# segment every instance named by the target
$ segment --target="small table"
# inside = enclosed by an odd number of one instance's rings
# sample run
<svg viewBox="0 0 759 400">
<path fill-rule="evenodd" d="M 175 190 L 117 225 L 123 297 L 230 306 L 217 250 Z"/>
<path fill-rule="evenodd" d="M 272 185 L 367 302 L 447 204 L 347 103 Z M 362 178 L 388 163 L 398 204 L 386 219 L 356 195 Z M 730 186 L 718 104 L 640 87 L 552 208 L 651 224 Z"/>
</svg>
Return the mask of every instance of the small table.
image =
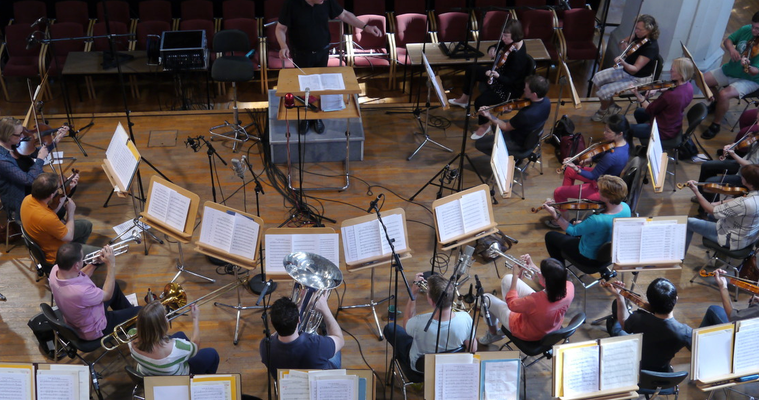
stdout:
<svg viewBox="0 0 759 400">
<path fill-rule="evenodd" d="M 70 52 L 67 57 L 62 73 L 64 75 L 85 75 L 85 81 L 89 98 L 96 99 L 96 94 L 93 85 L 91 75 L 99 75 L 118 74 L 118 68 L 103 69 L 102 65 L 103 61 L 103 52 Z M 117 53 L 131 56 L 134 58 L 121 63 L 121 69 L 122 73 L 129 75 L 130 85 L 131 91 L 134 98 L 140 97 L 136 84 L 136 74 L 143 74 L 163 72 L 162 67 L 154 65 L 147 65 L 148 58 L 145 51 L 121 51 Z"/>
</svg>

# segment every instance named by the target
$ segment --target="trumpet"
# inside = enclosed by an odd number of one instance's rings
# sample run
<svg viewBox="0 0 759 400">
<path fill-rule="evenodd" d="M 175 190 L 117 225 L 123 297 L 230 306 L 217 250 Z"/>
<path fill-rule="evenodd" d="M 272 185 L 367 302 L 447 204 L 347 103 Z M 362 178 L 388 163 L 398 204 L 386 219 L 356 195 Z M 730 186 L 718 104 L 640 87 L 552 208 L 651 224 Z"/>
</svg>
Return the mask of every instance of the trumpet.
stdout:
<svg viewBox="0 0 759 400">
<path fill-rule="evenodd" d="M 501 251 L 500 246 L 497 242 L 493 242 L 486 251 L 488 252 L 488 256 L 495 258 L 498 256 L 503 257 L 505 262 L 505 266 L 510 269 L 513 269 L 513 264 L 518 266 L 523 269 L 519 277 L 524 279 L 535 280 L 536 271 L 532 268 L 528 266 L 521 260 L 511 255 L 505 253 Z"/>
<path fill-rule="evenodd" d="M 131 236 L 123 240 L 112 245 L 112 249 L 114 253 L 114 257 L 129 252 L 129 242 L 133 241 L 140 245 L 141 241 L 141 235 L 135 231 L 133 231 Z M 83 259 L 84 265 L 90 264 L 96 261 L 100 257 L 102 250 L 98 250 L 93 252 L 86 255 Z"/>
<path fill-rule="evenodd" d="M 239 279 L 211 292 L 190 303 L 187 302 L 187 295 L 183 288 L 178 284 L 173 282 L 165 285 L 163 293 L 159 297 L 159 301 L 170 310 L 165 316 L 170 321 L 189 312 L 190 308 L 193 304 L 202 305 L 224 294 L 241 286 L 248 287 L 249 276 L 243 279 Z M 136 326 L 137 316 L 132 318 L 116 326 L 113 332 L 101 338 L 101 345 L 107 352 L 115 349 L 122 345 L 130 342 L 137 338 L 137 334 L 132 331 Z M 112 347 L 109 343 L 115 343 Z"/>
<path fill-rule="evenodd" d="M 471 310 L 471 304 L 467 304 L 468 300 L 464 296 L 459 293 L 457 285 L 454 290 L 454 299 L 452 302 L 452 310 L 455 312 L 461 312 L 461 311 L 469 313 Z M 424 279 L 422 280 L 415 281 L 412 283 L 419 287 L 420 293 L 426 293 L 428 290 L 428 286 L 427 281 Z M 470 288 L 470 295 L 471 293 L 471 286 Z"/>
</svg>

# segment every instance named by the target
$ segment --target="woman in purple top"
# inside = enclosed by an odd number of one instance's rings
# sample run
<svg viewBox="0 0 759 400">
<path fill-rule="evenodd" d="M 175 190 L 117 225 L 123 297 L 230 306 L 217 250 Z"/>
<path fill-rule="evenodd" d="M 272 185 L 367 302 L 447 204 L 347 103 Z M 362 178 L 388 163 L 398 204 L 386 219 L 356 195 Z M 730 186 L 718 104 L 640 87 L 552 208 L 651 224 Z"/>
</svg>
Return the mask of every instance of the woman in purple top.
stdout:
<svg viewBox="0 0 759 400">
<path fill-rule="evenodd" d="M 634 86 L 632 90 L 640 105 L 634 114 L 637 124 L 632 125 L 631 136 L 627 137 L 627 141 L 631 144 L 632 136 L 637 137 L 643 146 L 647 146 L 651 135 L 651 129 L 652 119 L 656 119 L 661 140 L 672 140 L 681 132 L 684 109 L 689 105 L 693 98 L 693 89 L 689 82 L 694 72 L 694 65 L 688 58 L 678 58 L 673 61 L 670 73 L 676 87 L 664 92 L 656 99 L 652 101 L 647 99 L 654 91 L 647 92 L 645 96 L 637 91 Z"/>
</svg>

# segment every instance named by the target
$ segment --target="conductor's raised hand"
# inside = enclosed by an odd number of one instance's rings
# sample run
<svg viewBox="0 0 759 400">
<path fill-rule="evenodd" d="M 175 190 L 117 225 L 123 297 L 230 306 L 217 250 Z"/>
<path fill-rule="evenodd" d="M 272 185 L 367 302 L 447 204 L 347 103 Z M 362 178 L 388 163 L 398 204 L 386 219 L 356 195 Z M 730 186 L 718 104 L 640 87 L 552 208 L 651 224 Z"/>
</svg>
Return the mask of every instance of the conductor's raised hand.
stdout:
<svg viewBox="0 0 759 400">
<path fill-rule="evenodd" d="M 280 59 L 284 61 L 287 60 L 291 59 L 289 48 L 282 48 L 281 50 L 280 48 L 279 55 Z"/>
</svg>

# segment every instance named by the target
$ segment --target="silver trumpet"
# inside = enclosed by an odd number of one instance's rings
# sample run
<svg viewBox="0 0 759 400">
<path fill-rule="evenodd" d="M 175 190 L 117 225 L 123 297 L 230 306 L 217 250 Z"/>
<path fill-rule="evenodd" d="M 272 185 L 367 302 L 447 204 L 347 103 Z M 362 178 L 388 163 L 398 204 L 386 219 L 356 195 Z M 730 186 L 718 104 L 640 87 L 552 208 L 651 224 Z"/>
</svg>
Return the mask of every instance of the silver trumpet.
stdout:
<svg viewBox="0 0 759 400">
<path fill-rule="evenodd" d="M 141 235 L 137 231 L 133 231 L 131 236 L 121 241 L 116 243 L 111 246 L 115 256 L 117 256 L 129 252 L 129 242 L 133 241 L 138 244 L 142 243 L 141 242 Z M 102 250 L 98 250 L 93 252 L 86 255 L 83 259 L 84 265 L 90 264 L 97 260 L 100 255 Z"/>
<path fill-rule="evenodd" d="M 455 312 L 461 312 L 461 311 L 469 313 L 471 310 L 471 304 L 467 304 L 464 300 L 464 296 L 461 295 L 458 290 L 458 287 L 455 287 L 454 299 L 452 302 L 452 310 Z M 423 279 L 424 280 L 415 281 L 412 283 L 419 287 L 420 293 L 426 293 L 428 290 L 428 286 L 427 281 Z"/>
<path fill-rule="evenodd" d="M 489 256 L 495 258 L 498 256 L 503 257 L 505 262 L 505 266 L 512 270 L 514 265 L 516 265 L 523 269 L 522 270 L 520 277 L 525 279 L 534 280 L 536 271 L 530 267 L 526 265 L 523 261 L 511 255 L 505 253 L 501 251 L 500 246 L 497 242 L 493 242 L 487 250 Z"/>
</svg>

